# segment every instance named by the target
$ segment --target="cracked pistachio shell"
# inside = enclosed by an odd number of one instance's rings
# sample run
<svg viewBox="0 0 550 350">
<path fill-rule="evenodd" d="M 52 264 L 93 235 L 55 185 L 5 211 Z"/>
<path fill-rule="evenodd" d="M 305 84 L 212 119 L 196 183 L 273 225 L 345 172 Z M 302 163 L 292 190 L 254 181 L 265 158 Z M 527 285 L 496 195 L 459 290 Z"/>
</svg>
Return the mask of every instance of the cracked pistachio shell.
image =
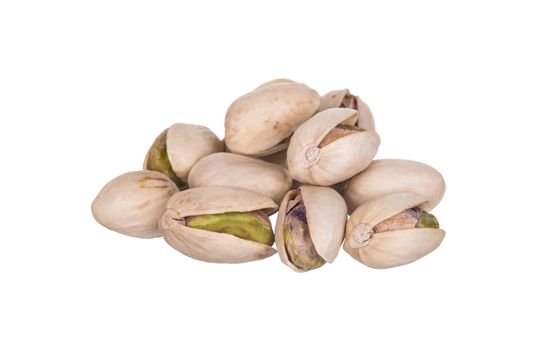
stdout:
<svg viewBox="0 0 550 350">
<path fill-rule="evenodd" d="M 290 261 L 285 247 L 283 230 L 286 216 L 289 211 L 296 203 L 295 198 L 300 194 L 306 210 L 306 215 L 310 236 L 316 251 L 325 262 L 331 263 L 335 260 L 343 240 L 345 227 L 347 216 L 347 210 L 345 202 L 339 194 L 331 188 L 305 185 L 296 190 L 290 190 L 283 199 L 279 208 L 275 231 L 275 242 L 281 261 L 295 271 L 300 272 L 305 272 Z"/>
<path fill-rule="evenodd" d="M 144 170 L 125 173 L 115 178 L 105 185 L 92 203 L 92 213 L 97 222 L 109 229 L 126 235 L 143 238 L 161 237 L 161 234 L 158 229 L 158 223 L 165 210 L 166 203 L 171 196 L 178 191 L 177 186 L 164 174 L 153 171 Z"/>
<path fill-rule="evenodd" d="M 144 163 L 144 169 L 156 170 L 161 171 L 170 177 L 174 175 L 184 183 L 186 183 L 189 172 L 194 164 L 203 157 L 209 154 L 223 151 L 223 144 L 215 134 L 208 128 L 204 126 L 192 124 L 176 123 L 161 133 L 151 147 L 146 156 Z M 167 159 L 163 156 L 167 153 Z M 153 166 L 156 169 L 149 169 Z"/>
<path fill-rule="evenodd" d="M 358 131 L 338 139 L 324 146 L 319 146 L 327 134 L 338 124 L 352 125 L 356 123 L 358 115 L 357 111 L 349 108 L 333 108 L 318 113 L 303 124 L 297 129 L 291 139 L 287 154 L 287 161 L 289 172 L 293 178 L 304 183 L 325 186 L 329 186 L 348 179 L 365 169 L 372 161 L 379 147 L 380 139 L 376 131 Z"/>
<path fill-rule="evenodd" d="M 317 92 L 304 84 L 283 79 L 279 79 L 264 84 L 233 102 L 227 111 L 225 119 L 225 140 L 227 148 L 232 152 L 246 155 L 263 156 L 283 150 L 287 147 L 289 138 L 297 127 L 312 116 L 317 111 L 320 101 L 320 97 Z"/>
<path fill-rule="evenodd" d="M 361 263 L 374 268 L 387 268 L 399 266 L 413 262 L 433 251 L 439 246 L 445 235 L 444 230 L 432 228 L 419 228 L 373 233 L 372 229 L 379 223 L 407 209 L 421 207 L 426 202 L 426 198 L 414 193 L 396 192 L 379 197 L 357 208 L 351 215 L 346 226 L 346 239 L 344 243 L 344 250 Z"/>
<path fill-rule="evenodd" d="M 319 111 L 323 111 L 327 109 L 341 107 L 354 109 L 358 111 L 358 119 L 356 123 L 357 126 L 365 130 L 375 131 L 375 124 L 373 116 L 367 104 L 358 96 L 352 95 L 348 89 L 344 89 L 342 90 L 337 90 L 331 91 L 321 97 Z"/>
<path fill-rule="evenodd" d="M 167 243 L 171 246 L 185 255 L 198 260 L 220 263 L 239 263 L 263 259 L 274 254 L 276 250 L 268 245 L 240 238 L 230 234 L 215 232 L 189 227 L 182 224 L 176 220 L 184 217 L 211 214 L 217 214 L 229 212 L 248 212 L 260 210 L 267 212 L 278 206 L 269 197 L 252 191 L 238 188 L 215 186 L 193 188 L 177 193 L 168 200 L 166 211 L 160 221 L 160 228 Z"/>
<path fill-rule="evenodd" d="M 367 169 L 351 178 L 347 184 L 343 194 L 350 212 L 354 210 L 360 205 L 382 195 L 395 192 L 410 192 L 419 194 L 426 198 L 427 202 L 423 204 L 421 208 L 426 211 L 433 209 L 441 200 L 445 192 L 445 183 L 441 174 L 436 170 L 430 166 L 416 161 L 395 159 L 380 159 L 372 162 Z"/>
<path fill-rule="evenodd" d="M 278 165 L 266 162 L 262 160 L 236 154 L 228 153 L 215 153 L 205 157 L 197 162 L 192 168 L 188 178 L 190 187 L 221 186 L 228 186 L 242 188 L 254 191 L 269 197 L 276 203 L 280 203 L 286 192 L 291 188 L 292 180 L 286 169 Z"/>
</svg>

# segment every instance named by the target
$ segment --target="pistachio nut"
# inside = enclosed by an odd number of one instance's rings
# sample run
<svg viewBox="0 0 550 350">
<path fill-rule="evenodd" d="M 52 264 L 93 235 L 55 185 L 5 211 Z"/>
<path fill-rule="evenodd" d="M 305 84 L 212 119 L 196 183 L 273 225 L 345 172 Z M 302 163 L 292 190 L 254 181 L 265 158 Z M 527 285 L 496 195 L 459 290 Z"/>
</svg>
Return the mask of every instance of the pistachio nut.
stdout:
<svg viewBox="0 0 550 350">
<path fill-rule="evenodd" d="M 358 111 L 358 118 L 355 125 L 364 130 L 375 131 L 375 122 L 372 113 L 366 103 L 361 98 L 350 93 L 349 89 L 344 89 L 342 90 L 337 90 L 331 91 L 321 97 L 319 111 L 323 111 L 327 109 L 340 107 L 343 108 L 350 108 Z"/>
<path fill-rule="evenodd" d="M 445 236 L 445 232 L 439 228 L 439 224 L 436 218 L 432 214 L 425 212 L 422 208 L 427 201 L 423 196 L 417 194 L 404 192 L 395 192 L 378 197 L 362 205 L 352 213 L 346 227 L 346 239 L 344 243 L 344 250 L 357 260 L 370 267 L 377 268 L 388 268 L 411 263 L 433 251 L 439 246 Z"/>
<path fill-rule="evenodd" d="M 320 267 L 326 262 L 333 262 L 343 241 L 347 211 L 345 203 L 341 196 L 331 188 L 305 185 L 295 190 L 290 190 L 283 199 L 280 206 L 275 231 L 275 240 L 281 261 L 295 271 L 303 272 Z"/>
<path fill-rule="evenodd" d="M 295 179 L 304 183 L 327 186 L 346 180 L 365 169 L 372 161 L 379 147 L 380 139 L 376 131 L 368 131 L 355 126 L 358 116 L 358 111 L 347 108 L 332 108 L 318 113 L 301 125 L 295 132 L 291 139 L 287 153 L 287 163 L 290 174 Z"/>
<path fill-rule="evenodd" d="M 278 165 L 266 162 L 262 160 L 248 157 L 242 155 L 229 153 L 213 153 L 201 159 L 194 165 L 189 174 L 188 181 L 191 188 L 217 185 L 218 186 L 228 186 L 248 189 L 265 195 L 269 197 L 278 204 L 282 199 L 286 192 L 291 188 L 292 180 L 286 169 Z"/>
<path fill-rule="evenodd" d="M 445 182 L 441 174 L 436 170 L 430 166 L 416 161 L 396 159 L 383 159 L 373 161 L 368 168 L 351 178 L 346 185 L 343 194 L 350 212 L 354 210 L 360 205 L 382 195 L 395 192 L 411 192 L 419 194 L 427 199 L 422 208 L 427 211 L 433 209 L 441 200 L 445 192 Z"/>
<path fill-rule="evenodd" d="M 177 186 L 166 176 L 160 172 L 145 170 L 126 173 L 115 178 L 106 184 L 96 197 L 92 204 L 92 213 L 96 221 L 107 228 L 120 233 L 141 238 L 161 237 L 161 234 L 158 229 L 158 222 L 165 210 L 166 203 L 173 193 L 179 192 Z"/>
<path fill-rule="evenodd" d="M 259 157 L 278 152 L 288 147 L 289 138 L 297 127 L 313 115 L 318 109 L 320 102 L 320 97 L 316 91 L 303 84 L 284 79 L 278 79 L 261 85 L 256 89 L 233 102 L 227 111 L 225 119 L 225 143 L 230 152 Z"/>
<path fill-rule="evenodd" d="M 278 207 L 269 197 L 246 189 L 218 186 L 192 188 L 178 193 L 168 200 L 166 211 L 160 221 L 160 228 L 167 243 L 171 246 L 185 255 L 198 260 L 221 263 L 239 263 L 262 259 L 272 255 L 277 251 L 271 247 L 274 239 L 270 221 L 266 213 Z"/>
<path fill-rule="evenodd" d="M 213 132 L 206 127 L 198 125 L 190 124 L 177 123 L 165 130 L 155 139 L 146 156 L 144 163 L 144 169 L 158 171 L 163 173 L 176 183 L 181 190 L 187 187 L 187 177 L 191 168 L 198 160 L 211 153 L 223 151 L 223 144 Z"/>
</svg>

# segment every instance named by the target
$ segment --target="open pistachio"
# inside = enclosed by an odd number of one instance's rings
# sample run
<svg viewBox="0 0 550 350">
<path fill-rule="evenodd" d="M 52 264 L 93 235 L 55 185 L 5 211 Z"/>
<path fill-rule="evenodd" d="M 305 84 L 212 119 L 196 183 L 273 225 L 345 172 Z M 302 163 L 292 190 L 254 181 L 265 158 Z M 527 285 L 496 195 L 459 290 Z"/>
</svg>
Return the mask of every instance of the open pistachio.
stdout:
<svg viewBox="0 0 550 350">
<path fill-rule="evenodd" d="M 358 111 L 358 118 L 356 124 L 359 128 L 366 130 L 375 131 L 375 122 L 372 113 L 367 105 L 361 98 L 350 93 L 349 89 L 345 89 L 341 90 L 337 90 L 331 91 L 321 97 L 319 111 L 323 111 L 332 108 L 350 108 Z"/>
<path fill-rule="evenodd" d="M 146 156 L 144 163 L 144 169 L 158 171 L 164 174 L 177 184 L 180 189 L 187 188 L 187 177 L 191 168 L 198 160 L 211 153 L 223 151 L 223 144 L 212 131 L 206 127 L 198 125 L 178 123 L 165 130 L 155 139 Z"/>
<path fill-rule="evenodd" d="M 338 193 L 331 188 L 312 186 L 302 186 L 296 190 L 289 191 L 284 197 L 280 207 L 275 230 L 275 240 L 281 260 L 285 264 L 295 271 L 304 272 L 320 267 L 326 262 L 333 262 L 342 243 L 347 212 L 345 203 Z"/>
<path fill-rule="evenodd" d="M 358 116 L 358 111 L 347 108 L 333 108 L 318 113 L 308 120 L 297 129 L 291 139 L 287 153 L 287 161 L 289 172 L 293 178 L 304 183 L 327 186 L 346 180 L 365 169 L 372 161 L 379 147 L 380 139 L 376 131 L 367 131 L 355 126 Z"/>
<path fill-rule="evenodd" d="M 357 260 L 366 265 L 375 268 L 386 268 L 398 266 L 410 263 L 426 255 L 438 247 L 445 236 L 445 232 L 439 228 L 439 224 L 435 216 L 421 209 L 427 200 L 422 196 L 414 193 L 396 192 L 379 197 L 362 205 L 353 212 L 346 226 L 346 239 L 344 243 L 344 250 Z"/>
<path fill-rule="evenodd" d="M 218 186 L 192 188 L 178 193 L 169 199 L 166 211 L 159 222 L 161 230 L 167 243 L 180 252 L 192 258 L 208 262 L 229 263 L 238 263 L 262 259 L 273 255 L 276 251 L 271 246 L 274 240 L 270 222 L 266 214 L 278 206 L 269 197 L 246 189 Z"/>
<path fill-rule="evenodd" d="M 227 111 L 225 119 L 225 142 L 227 147 L 231 152 L 260 157 L 283 150 L 288 146 L 288 139 L 297 127 L 313 115 L 319 107 L 320 97 L 316 91 L 303 84 L 284 79 L 278 79 L 261 85 L 256 89 L 233 102 Z"/>
<path fill-rule="evenodd" d="M 177 186 L 164 174 L 153 171 L 144 170 L 126 173 L 115 178 L 105 185 L 92 203 L 92 213 L 97 222 L 109 229 L 131 236 L 142 238 L 160 237 L 161 235 L 158 229 L 158 222 L 165 210 L 166 204 L 171 195 L 178 191 Z"/>
<path fill-rule="evenodd" d="M 301 201 L 288 212 L 284 222 L 283 232 L 284 244 L 289 261 L 298 268 L 304 271 L 317 268 L 323 265 L 325 262 L 319 255 L 315 249 L 309 232 L 309 228 L 304 204 Z"/>
<path fill-rule="evenodd" d="M 291 188 L 292 180 L 286 169 L 278 165 L 269 163 L 262 160 L 231 153 L 215 153 L 207 156 L 200 160 L 194 165 L 189 174 L 188 181 L 190 187 L 221 186 L 228 186 L 248 189 L 268 196 L 277 203 L 281 201 L 286 192 Z"/>
<path fill-rule="evenodd" d="M 182 224 L 190 227 L 214 232 L 231 234 L 237 237 L 265 244 L 271 246 L 274 242 L 274 234 L 267 214 L 261 211 L 256 211 L 252 212 L 231 212 L 216 214 L 209 214 L 194 216 L 190 216 L 183 219 Z"/>
<path fill-rule="evenodd" d="M 343 195 L 350 211 L 354 210 L 360 205 L 382 195 L 395 192 L 410 192 L 419 194 L 426 198 L 427 202 L 423 204 L 423 209 L 428 211 L 434 208 L 441 200 L 445 192 L 445 183 L 441 174 L 436 170 L 430 166 L 416 161 L 396 159 L 382 159 L 373 161 L 368 168 L 351 178 L 347 183 L 343 191 Z"/>
</svg>

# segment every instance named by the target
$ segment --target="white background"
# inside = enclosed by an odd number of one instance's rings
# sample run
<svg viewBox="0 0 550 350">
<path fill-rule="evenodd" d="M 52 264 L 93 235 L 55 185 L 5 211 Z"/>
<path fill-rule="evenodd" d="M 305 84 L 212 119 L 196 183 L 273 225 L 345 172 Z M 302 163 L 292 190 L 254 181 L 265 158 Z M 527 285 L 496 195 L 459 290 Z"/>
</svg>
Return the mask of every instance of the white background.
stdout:
<svg viewBox="0 0 550 350">
<path fill-rule="evenodd" d="M 0 7 L 0 101 L 2 168 L 0 259 L 0 349 L 193 349 L 210 348 L 271 349 L 318 348 L 380 349 L 549 348 L 549 304 L 548 149 L 550 79 L 549 14 L 540 1 L 414 1 L 406 2 L 328 1 L 218 2 L 112 1 L 2 1 Z M 92 220 L 90 205 L 98 190 L 115 175 L 140 168 L 146 149 L 159 132 L 174 122 L 204 123 L 222 137 L 225 110 L 234 99 L 266 81 L 280 76 L 306 83 L 321 93 L 346 87 L 363 98 L 373 110 L 382 142 L 377 158 L 410 158 L 433 165 L 444 174 L 448 186 L 445 198 L 434 211 L 448 235 L 438 250 L 413 264 L 389 270 L 373 270 L 360 265 L 342 251 L 333 264 L 305 274 L 293 273 L 275 257 L 262 261 L 238 265 L 208 264 L 191 260 L 169 247 L 162 239 L 140 240 L 108 231 Z"/>
</svg>

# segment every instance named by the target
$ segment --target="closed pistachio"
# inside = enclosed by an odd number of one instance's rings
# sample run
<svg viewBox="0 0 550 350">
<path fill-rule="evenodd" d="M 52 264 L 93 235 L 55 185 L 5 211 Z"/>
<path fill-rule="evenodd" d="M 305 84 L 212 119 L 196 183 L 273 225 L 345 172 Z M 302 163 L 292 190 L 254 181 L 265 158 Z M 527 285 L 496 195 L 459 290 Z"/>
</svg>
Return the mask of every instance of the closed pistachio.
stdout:
<svg viewBox="0 0 550 350">
<path fill-rule="evenodd" d="M 379 147 L 380 139 L 376 131 L 367 131 L 356 126 L 358 114 L 356 110 L 345 108 L 333 108 L 318 113 L 303 124 L 297 129 L 291 139 L 287 154 L 287 161 L 289 172 L 293 178 L 304 183 L 326 186 L 330 186 L 348 179 L 366 168 L 372 161 Z"/>
<path fill-rule="evenodd" d="M 350 93 L 349 89 L 344 89 L 342 90 L 337 90 L 331 91 L 321 97 L 319 111 L 323 111 L 332 108 L 350 108 L 358 111 L 358 118 L 355 125 L 364 130 L 375 131 L 375 122 L 372 113 L 366 103 L 361 98 Z"/>
<path fill-rule="evenodd" d="M 445 232 L 439 228 L 439 224 L 435 216 L 421 208 L 428 202 L 423 196 L 413 193 L 397 192 L 378 197 L 362 205 L 353 212 L 346 226 L 346 239 L 344 243 L 344 250 L 357 260 L 366 265 L 375 268 L 386 268 L 398 266 L 410 263 L 426 255 L 438 247 L 445 236 Z"/>
<path fill-rule="evenodd" d="M 198 160 L 211 153 L 223 151 L 223 144 L 212 131 L 206 127 L 198 125 L 178 123 L 163 131 L 154 141 L 147 154 L 144 163 L 144 169 L 158 171 L 164 174 L 177 184 L 180 189 L 187 188 L 187 177 L 191 168 Z"/>
<path fill-rule="evenodd" d="M 316 91 L 305 85 L 286 79 L 278 79 L 261 85 L 250 93 L 242 96 L 232 103 L 227 111 L 225 119 L 225 142 L 228 150 L 235 153 L 259 157 L 278 152 L 288 147 L 289 138 L 299 125 L 316 113 L 320 103 L 320 97 Z"/>
<path fill-rule="evenodd" d="M 242 188 L 250 190 L 266 195 L 279 204 L 285 194 L 290 188 L 292 184 L 292 179 L 285 168 L 278 165 L 266 162 L 262 160 L 231 153 L 215 153 L 207 156 L 200 160 L 194 165 L 189 174 L 188 181 L 190 187 L 221 186 L 228 186 Z"/>
<path fill-rule="evenodd" d="M 92 213 L 97 222 L 109 229 L 131 236 L 143 238 L 161 237 L 158 226 L 160 218 L 164 212 L 166 204 L 171 195 L 178 191 L 177 186 L 164 174 L 154 171 L 143 170 L 126 173 L 115 178 L 105 185 L 92 203 Z"/>
<path fill-rule="evenodd" d="M 248 190 L 239 188 L 218 186 L 193 188 L 180 192 L 171 197 L 167 203 L 166 210 L 160 221 L 160 228 L 167 243 L 180 252 L 192 258 L 208 262 L 229 263 L 238 263 L 262 259 L 273 255 L 276 251 L 271 246 L 274 240 L 270 222 L 266 213 L 272 211 L 277 205 L 267 196 Z"/>
<path fill-rule="evenodd" d="M 338 193 L 331 188 L 314 186 L 302 186 L 296 190 L 290 190 L 284 197 L 279 210 L 275 232 L 275 240 L 281 261 L 295 271 L 304 272 L 320 267 L 326 262 L 333 262 L 342 243 L 347 212 L 345 203 Z"/>
<path fill-rule="evenodd" d="M 426 198 L 427 202 L 423 204 L 423 209 L 428 211 L 434 208 L 441 200 L 445 192 L 445 182 L 441 174 L 436 170 L 430 166 L 416 161 L 396 159 L 380 159 L 372 162 L 368 168 L 353 177 L 346 183 L 343 192 L 343 196 L 351 213 L 355 209 L 360 205 L 382 195 L 397 192 L 410 192 L 419 194 Z"/>
</svg>

